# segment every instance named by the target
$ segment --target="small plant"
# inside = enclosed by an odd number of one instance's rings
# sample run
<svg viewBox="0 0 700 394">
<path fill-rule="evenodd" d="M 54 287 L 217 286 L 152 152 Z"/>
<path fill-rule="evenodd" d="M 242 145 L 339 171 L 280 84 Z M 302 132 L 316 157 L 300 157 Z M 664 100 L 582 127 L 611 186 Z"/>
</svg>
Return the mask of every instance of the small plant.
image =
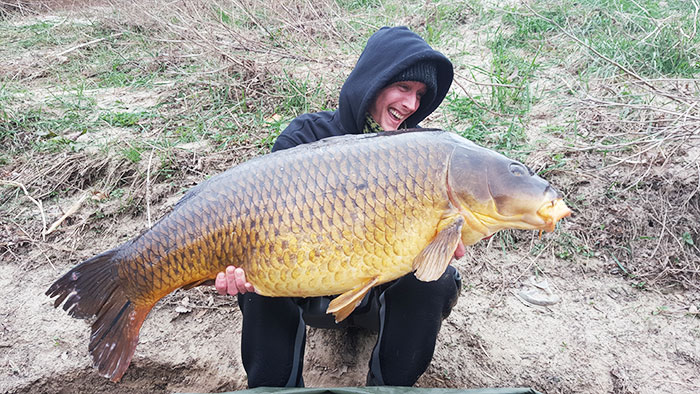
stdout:
<svg viewBox="0 0 700 394">
<path fill-rule="evenodd" d="M 692 235 L 687 231 L 686 231 L 681 234 L 681 238 L 684 242 L 684 243 L 688 245 L 693 246 L 695 245 Z"/>
<path fill-rule="evenodd" d="M 215 8 L 215 12 L 219 19 L 222 23 L 228 25 L 232 25 L 232 19 L 226 11 L 220 8 Z"/>
<path fill-rule="evenodd" d="M 126 191 L 122 188 L 116 188 L 109 193 L 109 196 L 110 200 L 116 200 L 120 199 L 124 196 L 125 192 Z"/>
<path fill-rule="evenodd" d="M 668 312 L 669 308 L 666 306 L 658 306 L 652 313 L 652 315 L 656 316 Z"/>
<path fill-rule="evenodd" d="M 303 113 L 325 110 L 325 96 L 322 87 L 322 81 L 313 82 L 308 79 L 300 80 L 294 78 L 285 72 L 283 77 L 277 79 L 276 84 L 276 89 L 280 95 L 284 98 L 279 107 L 279 112 L 293 116 L 297 116 Z"/>
<path fill-rule="evenodd" d="M 137 126 L 144 115 L 142 113 L 120 112 L 108 112 L 100 115 L 100 119 L 110 125 L 116 127 L 130 127 Z"/>
<path fill-rule="evenodd" d="M 512 152 L 522 149 L 526 142 L 525 128 L 527 115 L 535 99 L 530 88 L 530 84 L 535 71 L 539 67 L 537 61 L 539 51 L 535 52 L 529 59 L 516 50 L 512 42 L 502 32 L 498 32 L 489 44 L 492 56 L 489 70 L 479 67 L 473 67 L 473 73 L 485 75 L 491 80 L 488 90 L 479 95 L 468 97 L 449 96 L 447 100 L 447 110 L 458 124 L 457 131 L 466 138 L 496 150 Z M 461 127 L 466 122 L 466 128 Z"/>
<path fill-rule="evenodd" d="M 168 180 L 177 174 L 178 170 L 177 167 L 177 163 L 173 159 L 172 155 L 169 151 L 164 151 L 158 153 L 159 158 L 161 163 L 156 175 L 158 180 Z"/>
<path fill-rule="evenodd" d="M 127 148 L 122 150 L 121 153 L 125 158 L 134 163 L 138 163 L 141 159 L 141 151 L 138 149 L 133 147 L 129 147 Z"/>
<path fill-rule="evenodd" d="M 381 0 L 337 0 L 337 4 L 342 7 L 348 10 L 366 9 L 371 8 L 377 7 L 381 5 Z"/>
<path fill-rule="evenodd" d="M 537 174 L 544 177 L 548 173 L 564 167 L 566 166 L 567 162 L 565 155 L 562 153 L 555 153 L 550 156 L 553 164 L 539 171 Z"/>
<path fill-rule="evenodd" d="M 467 124 L 466 128 L 457 127 L 457 130 L 460 135 L 474 142 L 482 144 L 488 139 L 492 131 L 491 130 L 493 119 L 488 118 L 488 113 L 484 106 L 474 99 L 466 97 L 459 97 L 453 94 L 447 97 L 447 110 L 460 124 L 465 123 Z"/>
<path fill-rule="evenodd" d="M 182 126 L 178 126 L 175 130 L 170 133 L 177 137 L 178 142 L 183 143 L 189 143 L 194 142 L 198 140 L 197 134 L 193 128 L 189 127 Z"/>
<path fill-rule="evenodd" d="M 446 380 L 451 380 L 451 378 L 449 370 L 445 369 L 443 369 L 441 373 L 443 379 Z"/>
<path fill-rule="evenodd" d="M 279 131 L 275 131 L 270 133 L 266 136 L 257 141 L 258 146 L 262 148 L 263 149 L 263 153 L 266 153 L 270 151 L 270 150 L 273 146 L 276 139 L 279 134 Z"/>
<path fill-rule="evenodd" d="M 33 145 L 35 149 L 41 152 L 50 152 L 55 153 L 67 150 L 73 150 L 75 143 L 73 140 L 69 139 L 59 136 L 55 136 L 48 139 L 36 141 Z"/>
<path fill-rule="evenodd" d="M 555 252 L 555 255 L 560 258 L 565 259 L 570 258 L 574 255 L 578 255 L 582 257 L 589 258 L 593 257 L 594 255 L 590 248 L 586 245 L 578 238 L 571 234 L 562 231 L 562 239 L 559 243 L 559 252 Z"/>
</svg>

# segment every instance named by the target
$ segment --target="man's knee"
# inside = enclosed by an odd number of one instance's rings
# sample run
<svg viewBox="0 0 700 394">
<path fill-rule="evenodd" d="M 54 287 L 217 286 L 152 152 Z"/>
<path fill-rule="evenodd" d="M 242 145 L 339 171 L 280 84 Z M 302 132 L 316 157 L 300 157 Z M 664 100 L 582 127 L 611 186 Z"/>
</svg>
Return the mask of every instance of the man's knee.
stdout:
<svg viewBox="0 0 700 394">
<path fill-rule="evenodd" d="M 420 281 L 412 273 L 398 280 L 396 284 L 389 287 L 386 291 L 386 297 L 396 299 L 400 303 L 404 300 L 416 307 L 440 311 L 443 319 L 447 317 L 456 303 L 461 290 L 461 276 L 455 267 L 449 265 L 441 277 L 434 281 L 428 282 Z"/>
<path fill-rule="evenodd" d="M 305 338 L 305 324 L 301 316 L 301 311 L 293 299 L 282 297 L 272 298 L 249 293 L 238 296 L 239 303 L 244 318 L 242 329 L 241 354 L 244 367 L 248 375 L 248 383 L 250 388 L 262 386 L 281 387 L 303 387 L 302 375 Z"/>
<path fill-rule="evenodd" d="M 425 371 L 431 360 L 442 319 L 447 317 L 456 303 L 461 287 L 461 278 L 455 267 L 449 266 L 445 273 L 437 281 L 427 282 L 420 281 L 413 275 L 407 275 L 388 288 L 380 297 L 380 334 L 369 363 L 370 369 L 367 380 L 367 385 L 386 385 L 411 386 Z"/>
<path fill-rule="evenodd" d="M 442 288 L 445 290 L 445 302 L 442 315 L 443 320 L 447 318 L 456 304 L 462 289 L 462 279 L 458 270 L 454 267 L 451 264 L 440 279 L 445 281 Z"/>
</svg>

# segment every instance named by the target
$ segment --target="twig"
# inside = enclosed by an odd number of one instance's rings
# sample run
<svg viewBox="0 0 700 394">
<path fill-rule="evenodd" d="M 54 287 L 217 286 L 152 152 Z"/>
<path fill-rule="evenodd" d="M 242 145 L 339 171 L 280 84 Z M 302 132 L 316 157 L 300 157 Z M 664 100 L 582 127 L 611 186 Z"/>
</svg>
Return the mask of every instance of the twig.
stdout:
<svg viewBox="0 0 700 394">
<path fill-rule="evenodd" d="M 691 193 L 690 194 L 686 200 L 685 199 L 684 205 L 687 205 L 695 194 L 700 190 L 700 162 L 696 161 L 696 163 L 695 163 L 698 169 L 698 185 L 695 190 Z"/>
<path fill-rule="evenodd" d="M 17 223 L 10 219 L 9 221 L 23 233 L 29 241 L 37 245 L 39 252 L 44 256 L 55 271 L 57 271 L 56 267 L 53 264 L 51 260 L 48 256 L 44 251 L 43 247 L 29 234 Z M 19 267 L 21 271 L 28 262 L 30 261 L 26 261 Z"/>
<path fill-rule="evenodd" d="M 147 220 L 149 229 L 152 225 L 151 217 L 150 200 L 150 192 L 151 188 L 150 186 L 151 182 L 150 180 L 150 176 L 152 161 L 153 154 L 154 150 L 151 150 L 148 163 L 146 181 L 146 197 L 145 195 L 146 200 Z"/>
<path fill-rule="evenodd" d="M 16 254 L 12 251 L 11 246 L 10 244 L 3 245 L 4 249 L 5 247 L 6 252 L 1 255 L 0 254 L 0 259 L 7 253 L 11 254 L 15 259 L 18 262 L 22 261 L 21 260 L 17 254 Z"/>
<path fill-rule="evenodd" d="M 467 96 L 477 107 L 490 113 L 496 116 L 503 117 L 508 115 L 504 114 L 492 110 L 483 106 L 475 100 L 462 84 L 461 85 L 457 79 L 458 78 L 455 78 L 453 81 L 456 85 L 460 87 L 462 90 Z M 455 72 L 455 77 L 458 77 L 468 80 L 460 75 L 456 74 Z"/>
<path fill-rule="evenodd" d="M 656 256 L 656 254 L 660 246 L 663 239 L 663 234 L 666 230 L 667 226 L 666 227 L 668 209 L 665 209 L 662 221 L 662 225 L 661 236 L 658 237 L 658 240 L 656 245 L 649 259 L 651 261 L 653 261 L 654 256 Z"/>
<path fill-rule="evenodd" d="M 688 114 L 687 111 L 684 113 L 679 112 L 665 109 L 661 107 L 656 107 L 648 105 L 630 104 L 624 103 L 620 103 L 598 99 L 592 96 L 588 95 L 587 99 L 581 101 L 589 100 L 599 105 L 609 107 L 625 107 L 637 110 L 646 110 L 660 112 L 681 117 L 686 118 L 691 120 L 700 121 L 700 117 L 693 116 Z M 695 105 L 688 105 L 692 108 Z"/>
<path fill-rule="evenodd" d="M 700 4 L 698 4 L 697 0 L 692 0 L 693 4 L 695 8 L 693 19 L 693 32 L 689 38 L 689 40 L 691 40 L 695 37 L 697 32 L 698 14 L 700 10 Z"/>
<path fill-rule="evenodd" d="M 496 83 L 488 83 L 480 82 L 476 81 L 455 73 L 455 76 L 457 76 L 472 84 L 480 86 L 496 87 L 500 87 L 516 89 L 524 89 L 523 85 L 502 84 Z"/>
<path fill-rule="evenodd" d="M 679 381 L 665 380 L 658 380 L 656 381 L 665 385 L 674 384 L 692 388 L 696 389 L 700 389 L 700 385 Z"/>
<path fill-rule="evenodd" d="M 682 241 L 666 226 L 666 225 L 657 218 L 659 214 L 654 207 L 654 205 L 649 205 L 654 214 L 648 217 L 657 223 L 662 225 L 662 229 L 659 237 L 663 237 L 663 233 L 666 232 L 682 249 L 683 245 Z M 667 200 L 663 200 L 664 206 L 669 205 Z M 664 221 L 666 216 L 666 211 L 664 211 Z"/>
<path fill-rule="evenodd" d="M 483 346 L 483 345 L 481 341 L 477 341 L 478 345 L 482 352 L 486 355 L 487 359 L 491 359 L 491 357 L 490 355 Z"/>
<path fill-rule="evenodd" d="M 657 25 L 656 21 L 650 14 L 647 9 L 643 7 L 635 1 L 633 0 L 629 0 L 634 4 L 646 14 L 649 20 L 650 20 L 656 25 Z"/>
<path fill-rule="evenodd" d="M 125 33 L 118 33 L 108 36 L 110 37 L 105 37 L 93 40 L 73 47 L 51 56 L 55 57 L 59 57 L 66 54 L 83 47 L 91 45 L 105 40 L 115 38 L 120 36 L 124 34 Z"/>
<path fill-rule="evenodd" d="M 44 232 L 43 231 L 42 235 L 49 235 L 58 228 L 63 221 L 76 212 L 77 212 L 82 204 L 88 196 L 88 193 L 84 193 L 79 199 L 79 200 L 72 205 L 69 209 Z"/>
<path fill-rule="evenodd" d="M 272 33 L 252 15 L 252 13 L 239 1 L 235 1 L 236 5 L 245 13 L 247 14 L 249 18 L 253 21 L 253 23 L 263 30 L 268 34 L 269 38 L 273 43 L 275 39 L 275 37 L 273 33 Z"/>
<path fill-rule="evenodd" d="M 335 14 L 336 18 L 334 18 L 334 22 L 336 20 L 343 22 L 345 26 L 351 30 L 357 35 L 357 29 L 354 28 L 347 20 L 347 18 L 341 17 L 339 13 L 337 8 L 338 4 L 334 1 L 335 2 L 331 2 L 331 5 L 330 10 Z M 344 41 L 350 46 L 348 41 L 345 35 L 338 33 L 343 40 Z"/>
<path fill-rule="evenodd" d="M 21 188 L 27 198 L 31 200 L 39 209 L 42 221 L 42 240 L 46 241 L 45 240 L 46 220 L 42 203 L 32 197 L 28 192 L 24 185 L 18 182 L 7 180 L 0 180 L 0 184 L 4 184 L 7 185 Z"/>
</svg>

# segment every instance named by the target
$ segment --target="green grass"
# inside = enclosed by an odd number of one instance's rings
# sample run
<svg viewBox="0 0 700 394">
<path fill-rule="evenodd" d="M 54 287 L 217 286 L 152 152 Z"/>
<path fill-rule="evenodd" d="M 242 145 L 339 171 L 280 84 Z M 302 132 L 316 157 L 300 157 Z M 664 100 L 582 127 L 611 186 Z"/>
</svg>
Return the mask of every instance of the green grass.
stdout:
<svg viewBox="0 0 700 394">
<path fill-rule="evenodd" d="M 22 84 L 14 81 L 14 74 L 0 75 L 0 142 L 14 154 L 31 149 L 41 152 L 58 152 L 79 149 L 74 142 L 65 136 L 75 136 L 97 130 L 105 124 L 117 127 L 135 127 L 150 115 L 141 113 L 133 114 L 122 111 L 102 111 L 97 108 L 94 94 L 86 94 L 87 90 L 115 87 L 152 87 L 155 80 L 163 77 L 167 68 L 158 59 L 157 45 L 145 39 L 141 34 L 123 31 L 118 34 L 98 23 L 74 23 L 69 20 L 56 21 L 50 20 L 27 25 L 0 24 L 0 40 L 9 44 L 0 48 L 0 53 L 11 58 L 17 54 L 31 50 L 53 49 L 54 53 L 66 53 L 60 57 L 51 59 L 43 66 L 45 78 L 52 81 L 42 93 L 49 92 L 43 97 L 36 97 L 36 93 Z M 83 47 L 78 46 L 91 40 L 102 40 Z"/>
<path fill-rule="evenodd" d="M 0 49 L 0 54 L 10 56 L 30 50 L 52 49 L 51 53 L 59 55 L 55 58 L 41 56 L 42 60 L 47 60 L 47 75 L 67 84 L 88 83 L 90 88 L 101 87 L 110 87 L 149 86 L 169 69 L 170 65 L 162 61 L 157 43 L 152 42 L 142 33 L 125 30 L 117 32 L 98 23 L 79 24 L 67 22 L 39 22 L 33 25 L 13 27 L 5 26 L 0 28 L 0 41 L 9 43 Z"/>
<path fill-rule="evenodd" d="M 125 158 L 134 163 L 138 163 L 142 158 L 142 150 L 138 148 L 129 146 L 129 147 L 122 149 L 120 152 Z"/>
<path fill-rule="evenodd" d="M 447 45 L 460 25 L 473 22 L 484 26 L 485 42 L 491 53 L 489 62 L 486 66 L 468 65 L 472 78 L 491 82 L 472 98 L 451 93 L 443 105 L 455 129 L 462 135 L 486 146 L 517 155 L 532 148 L 525 136 L 531 108 L 543 97 L 531 87 L 542 69 L 550 65 L 550 59 L 573 49 L 586 59 L 583 74 L 606 75 L 620 71 L 562 34 L 563 28 L 604 55 L 647 76 L 671 75 L 688 76 L 698 73 L 698 35 L 693 35 L 693 6 L 690 2 L 670 1 L 666 7 L 649 0 L 574 1 L 570 0 L 536 2 L 533 6 L 539 17 L 525 7 L 494 8 L 477 0 L 394 3 L 371 0 L 338 0 L 335 5 L 356 18 L 352 22 L 361 38 L 347 44 L 356 50 L 373 31 L 366 23 L 381 25 L 388 21 L 387 15 L 420 16 L 414 29 L 435 47 Z M 237 83 L 243 76 L 235 73 L 210 85 L 187 86 L 189 82 L 182 80 L 184 97 L 194 102 L 194 110 L 172 116 L 172 103 L 150 113 L 130 113 L 118 109 L 97 111 L 90 99 L 80 96 L 80 89 L 121 88 L 154 88 L 155 81 L 175 77 L 180 79 L 210 67 L 194 61 L 174 65 L 162 60 L 164 51 L 144 30 L 133 27 L 116 32 L 97 21 L 84 24 L 53 21 L 39 21 L 29 25 L 0 27 L 0 38 L 5 38 L 14 49 L 52 47 L 68 48 L 95 38 L 103 41 L 67 53 L 67 60 L 51 68 L 52 76 L 59 76 L 64 91 L 77 91 L 72 97 L 58 97 L 20 112 L 0 106 L 0 139 L 5 142 L 16 140 L 19 132 L 39 136 L 41 149 L 73 149 L 72 143 L 60 139 L 64 132 L 89 132 L 99 126 L 162 128 L 162 137 L 176 144 L 208 139 L 221 149 L 234 144 L 256 143 L 266 147 L 292 118 L 302 113 L 330 109 L 324 88 L 328 81 L 295 77 L 284 71 L 268 80 L 263 92 L 257 86 L 251 91 Z M 211 8 L 213 20 L 232 28 L 246 25 L 280 44 L 287 41 L 277 41 L 286 21 L 263 7 L 252 7 L 245 13 L 236 8 Z M 3 89 L 0 105 L 13 100 L 7 89 Z M 554 156 L 555 164 L 542 173 L 560 168 L 565 162 Z M 487 24 L 499 17 L 500 24 Z"/>
<path fill-rule="evenodd" d="M 498 30 L 488 45 L 491 50 L 491 61 L 488 69 L 476 66 L 472 67 L 472 79 L 485 75 L 490 81 L 480 94 L 472 97 L 464 97 L 452 95 L 447 98 L 447 111 L 457 124 L 451 127 L 464 137 L 498 150 L 511 152 L 522 149 L 526 144 L 525 136 L 526 118 L 532 106 L 537 100 L 530 85 L 539 67 L 538 61 L 539 51 L 531 54 L 521 52 L 513 41 L 507 38 Z"/>
<path fill-rule="evenodd" d="M 235 72 L 222 78 L 212 75 L 212 83 L 191 83 L 186 76 L 212 67 L 195 61 L 174 65 L 162 60 L 164 51 L 144 30 L 131 27 L 119 31 L 119 35 L 97 22 L 82 24 L 41 21 L 19 27 L 2 26 L 0 37 L 13 37 L 14 48 L 50 46 L 66 47 L 101 37 L 101 42 L 68 53 L 68 59 L 49 70 L 59 79 L 63 91 L 77 91 L 70 97 L 58 97 L 22 112 L 0 107 L 0 137 L 4 141 L 16 139 L 18 133 L 30 132 L 48 140 L 60 135 L 55 131 L 89 132 L 101 124 L 130 128 L 140 126 L 162 129 L 162 136 L 176 144 L 208 139 L 221 149 L 233 144 L 256 143 L 266 146 L 292 118 L 302 113 L 330 109 L 324 88 L 329 81 L 294 76 L 285 71 L 264 81 L 264 87 L 241 84 L 243 75 Z M 494 8 L 477 0 L 396 3 L 371 0 L 340 0 L 335 4 L 353 16 L 359 39 L 343 44 L 356 50 L 373 31 L 366 23 L 385 24 L 387 15 L 417 16 L 414 28 L 436 47 L 447 46 L 461 24 L 477 23 L 484 27 L 485 45 L 490 51 L 490 62 L 484 65 L 467 65 L 473 79 L 491 82 L 470 98 L 451 93 L 443 105 L 454 127 L 464 136 L 492 148 L 509 152 L 527 151 L 533 143 L 525 138 L 531 109 L 542 97 L 532 86 L 540 71 L 552 64 L 551 59 L 573 49 L 586 59 L 584 75 L 619 72 L 561 33 L 560 26 L 612 59 L 650 75 L 693 75 L 697 70 L 697 36 L 686 38 L 680 32 L 693 32 L 692 3 L 671 0 L 666 8 L 647 0 L 575 1 L 569 0 L 536 2 L 533 6 L 541 18 L 524 7 Z M 132 113 L 117 109 L 97 110 L 89 99 L 80 97 L 79 90 L 115 87 L 153 89 L 155 81 L 174 77 L 182 94 L 174 99 L 187 101 L 193 110 L 173 115 L 174 102 L 166 102 L 151 113 Z M 211 15 L 214 20 L 228 27 L 249 26 L 264 37 L 284 27 L 283 19 L 263 7 L 250 8 L 248 14 L 236 8 L 212 8 Z M 563 165 L 562 159 L 554 156 L 555 165 L 544 170 L 544 174 Z M 3 89 L 0 104 L 13 100 L 7 89 Z M 66 147 L 71 145 L 52 141 L 51 146 Z M 255 22 L 263 24 L 269 31 L 263 31 Z M 501 23 L 487 24 L 499 18 Z"/>
<path fill-rule="evenodd" d="M 257 90 L 248 91 L 240 88 L 228 87 L 208 90 L 206 99 L 210 102 L 205 116 L 197 115 L 198 119 L 194 119 L 196 134 L 207 136 L 216 143 L 219 150 L 233 144 L 254 143 L 267 149 L 290 120 L 303 113 L 327 110 L 326 99 L 322 81 L 312 81 L 308 76 L 302 79 L 293 77 L 286 72 L 279 76 L 272 76 L 263 95 Z M 236 120 L 231 118 L 230 114 L 236 114 Z"/>
<path fill-rule="evenodd" d="M 64 137 L 68 135 L 76 135 L 87 132 L 95 127 L 95 121 L 92 115 L 95 107 L 95 99 L 85 96 L 84 85 L 75 86 L 71 89 L 52 89 L 44 98 L 26 108 L 19 108 L 28 98 L 34 98 L 26 90 L 18 88 L 15 84 L 12 89 L 6 84 L 4 88 L 5 95 L 0 112 L 3 121 L 0 124 L 0 140 L 12 151 L 22 151 L 28 148 L 33 147 L 41 151 L 54 152 L 73 148 L 73 141 Z M 13 93 L 22 96 L 18 97 L 7 97 Z"/>
<path fill-rule="evenodd" d="M 462 24 L 466 23 L 473 12 L 473 7 L 469 6 L 465 6 L 465 2 L 438 2 L 428 5 L 421 5 L 420 9 L 423 13 L 426 22 L 424 27 L 414 30 L 419 34 L 431 45 L 436 46 L 441 46 L 454 38 L 454 31 Z"/>
<path fill-rule="evenodd" d="M 136 113 L 130 112 L 108 112 L 100 114 L 99 119 L 114 127 L 123 127 L 125 128 L 137 126 L 144 119 L 150 117 L 149 113 L 140 112 Z"/>
<path fill-rule="evenodd" d="M 347 10 L 352 11 L 360 9 L 364 9 L 375 8 L 380 7 L 382 4 L 381 0 L 336 0 L 336 3 L 341 7 Z"/>
<path fill-rule="evenodd" d="M 293 77 L 285 72 L 283 76 L 275 79 L 275 89 L 274 94 L 281 98 L 277 111 L 283 114 L 294 117 L 304 113 L 321 111 L 330 109 L 325 106 L 325 97 L 322 79 L 315 82 L 311 81 L 308 75 L 304 79 L 300 79 Z"/>
<path fill-rule="evenodd" d="M 481 17 L 491 20 L 499 15 L 502 23 L 485 32 L 490 38 L 485 42 L 491 53 L 489 67 L 468 65 L 471 79 L 483 81 L 485 76 L 491 85 L 479 87 L 480 92 L 469 97 L 452 93 L 444 104 L 451 127 L 467 138 L 521 159 L 534 147 L 535 141 L 526 141 L 525 130 L 529 127 L 531 107 L 544 98 L 543 93 L 534 91 L 533 84 L 539 77 L 539 73 L 553 66 L 578 69 L 578 76 L 584 85 L 592 78 L 605 78 L 613 76 L 631 77 L 623 69 L 630 70 L 645 78 L 678 77 L 693 77 L 700 73 L 700 34 L 691 34 L 697 29 L 692 2 L 671 1 L 664 7 L 653 1 L 609 0 L 603 1 L 581 0 L 531 2 L 533 8 L 504 6 L 500 13 L 473 7 Z M 651 104 L 649 95 L 640 95 L 623 84 L 617 95 L 630 104 Z M 627 136 L 610 137 L 602 142 L 612 146 L 626 141 Z M 556 164 L 543 173 L 565 166 L 560 157 L 552 157 Z M 447 10 L 451 4 L 440 4 L 433 8 Z M 552 124 L 553 128 L 565 128 L 565 124 Z M 577 38 L 579 42 L 563 33 L 563 30 Z M 619 116 L 626 118 L 631 115 L 623 112 Z"/>
<path fill-rule="evenodd" d="M 566 260 L 572 260 L 578 257 L 589 258 L 593 257 L 594 255 L 593 251 L 582 240 L 571 233 L 565 232 L 560 230 L 554 238 L 553 252 L 556 257 Z M 531 251 L 531 255 L 537 255 L 544 245 L 538 242 Z"/>
<path fill-rule="evenodd" d="M 38 21 L 32 24 L 19 26 L 0 25 L 0 42 L 6 43 L 5 51 L 11 48 L 15 50 L 36 50 L 51 47 L 68 45 L 80 38 L 80 32 L 92 30 L 90 26 L 82 26 L 69 23 L 63 23 L 59 20 L 51 21 Z"/>
<path fill-rule="evenodd" d="M 564 58 L 565 53 L 574 50 L 583 57 L 585 73 L 600 76 L 616 75 L 623 72 L 613 62 L 644 77 L 672 76 L 691 77 L 700 71 L 700 35 L 692 34 L 697 28 L 694 16 L 695 9 L 691 1 L 678 0 L 665 2 L 666 6 L 662 6 L 655 0 L 592 0 L 570 1 L 543 1 L 532 4 L 537 16 L 524 7 L 510 10 L 504 14 L 503 22 L 514 31 L 509 38 L 520 46 L 532 48 L 548 37 L 556 40 L 547 44 L 557 57 Z M 579 39 L 582 43 L 573 43 L 570 38 L 562 34 L 562 29 Z M 605 56 L 608 61 L 597 55 L 593 51 Z"/>
</svg>

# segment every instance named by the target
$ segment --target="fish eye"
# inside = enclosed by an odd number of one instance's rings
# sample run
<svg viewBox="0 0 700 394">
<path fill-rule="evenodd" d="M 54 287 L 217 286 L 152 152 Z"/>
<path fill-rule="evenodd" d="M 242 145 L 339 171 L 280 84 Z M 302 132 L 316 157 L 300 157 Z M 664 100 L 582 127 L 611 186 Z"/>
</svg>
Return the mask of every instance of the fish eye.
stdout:
<svg viewBox="0 0 700 394">
<path fill-rule="evenodd" d="M 519 163 L 510 163 L 509 169 L 512 174 L 516 176 L 525 176 L 529 175 L 529 172 L 527 168 L 523 165 Z"/>
</svg>

